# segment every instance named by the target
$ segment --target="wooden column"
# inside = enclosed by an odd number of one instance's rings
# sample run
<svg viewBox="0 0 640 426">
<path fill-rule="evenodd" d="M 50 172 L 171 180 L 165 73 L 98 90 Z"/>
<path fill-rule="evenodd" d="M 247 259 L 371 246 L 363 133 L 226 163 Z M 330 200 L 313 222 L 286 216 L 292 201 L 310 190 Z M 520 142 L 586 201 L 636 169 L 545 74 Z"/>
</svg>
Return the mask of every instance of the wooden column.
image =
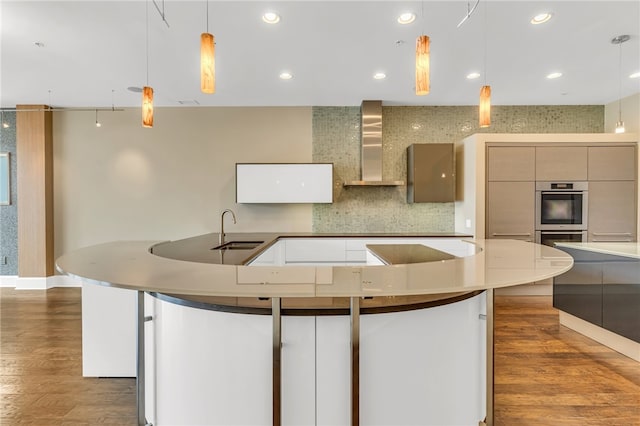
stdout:
<svg viewBox="0 0 640 426">
<path fill-rule="evenodd" d="M 16 117 L 17 158 L 18 256 L 18 277 L 45 277 L 54 275 L 53 210 L 53 151 L 52 112 L 44 105 L 18 105 Z"/>
</svg>

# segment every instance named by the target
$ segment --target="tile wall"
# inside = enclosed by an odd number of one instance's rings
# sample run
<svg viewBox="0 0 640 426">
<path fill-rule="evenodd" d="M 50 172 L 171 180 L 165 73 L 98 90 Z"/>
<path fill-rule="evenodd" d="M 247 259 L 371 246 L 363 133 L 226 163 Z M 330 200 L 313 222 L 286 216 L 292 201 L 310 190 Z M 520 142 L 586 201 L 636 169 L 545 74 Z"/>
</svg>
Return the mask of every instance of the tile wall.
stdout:
<svg viewBox="0 0 640 426">
<path fill-rule="evenodd" d="M 9 152 L 10 156 L 10 191 L 11 205 L 0 205 L 0 275 L 17 275 L 18 268 L 17 226 L 17 189 L 16 144 L 15 119 L 15 112 L 3 112 L 0 127 L 0 152 Z M 5 128 L 2 123 L 9 125 Z"/>
<path fill-rule="evenodd" d="M 334 204 L 317 204 L 313 206 L 313 232 L 361 233 L 394 232 L 452 232 L 454 228 L 454 203 L 407 204 L 406 199 L 406 187 L 343 187 L 343 181 L 360 180 L 360 107 L 313 107 L 313 162 L 334 162 Z M 481 132 L 500 133 L 602 133 L 604 129 L 604 106 L 492 106 L 492 126 L 487 129 L 478 129 L 477 106 L 435 106 L 431 107 L 383 106 L 383 180 L 406 180 L 406 148 L 413 143 L 454 143 L 472 134 Z"/>
</svg>

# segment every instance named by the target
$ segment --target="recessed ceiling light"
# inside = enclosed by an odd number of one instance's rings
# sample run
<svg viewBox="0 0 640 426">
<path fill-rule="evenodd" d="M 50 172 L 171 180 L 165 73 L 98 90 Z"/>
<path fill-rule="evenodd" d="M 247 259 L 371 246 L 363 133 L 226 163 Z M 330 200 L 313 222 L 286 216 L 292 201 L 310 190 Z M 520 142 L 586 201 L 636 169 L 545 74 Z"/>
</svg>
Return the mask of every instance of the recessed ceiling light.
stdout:
<svg viewBox="0 0 640 426">
<path fill-rule="evenodd" d="M 34 41 L 34 45 L 37 47 L 42 48 L 46 45 L 42 42 L 37 41 L 35 43 Z"/>
<path fill-rule="evenodd" d="M 271 24 L 275 24 L 279 22 L 280 21 L 280 17 L 277 13 L 273 12 L 267 12 L 263 14 L 262 19 L 265 23 Z"/>
<path fill-rule="evenodd" d="M 632 74 L 628 77 L 631 78 L 636 78 L 640 77 L 640 72 L 636 72 Z"/>
<path fill-rule="evenodd" d="M 288 80 L 293 78 L 293 76 L 290 72 L 286 71 L 281 73 L 280 72 L 279 78 L 283 80 Z"/>
<path fill-rule="evenodd" d="M 471 72 L 465 77 L 468 79 L 475 79 L 480 77 L 480 73 L 476 72 Z"/>
<path fill-rule="evenodd" d="M 558 78 L 562 76 L 562 73 L 560 72 L 552 72 L 545 77 L 548 79 L 554 79 Z"/>
<path fill-rule="evenodd" d="M 386 78 L 386 74 L 383 72 L 376 72 L 373 76 L 373 78 L 377 80 L 381 80 Z"/>
<path fill-rule="evenodd" d="M 414 13 L 410 12 L 406 12 L 402 14 L 397 18 L 397 22 L 404 25 L 409 24 L 415 21 L 416 16 Z"/>
<path fill-rule="evenodd" d="M 544 23 L 550 20 L 553 14 L 549 13 L 545 12 L 546 13 L 541 13 L 535 16 L 531 19 L 530 23 L 536 25 Z"/>
</svg>

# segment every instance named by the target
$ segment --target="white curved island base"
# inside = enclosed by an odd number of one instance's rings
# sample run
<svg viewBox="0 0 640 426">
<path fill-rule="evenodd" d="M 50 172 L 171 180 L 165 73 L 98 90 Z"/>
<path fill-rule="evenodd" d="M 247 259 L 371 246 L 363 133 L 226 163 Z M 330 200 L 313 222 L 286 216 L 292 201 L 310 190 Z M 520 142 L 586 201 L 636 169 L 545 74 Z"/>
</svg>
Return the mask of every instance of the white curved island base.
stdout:
<svg viewBox="0 0 640 426">
<path fill-rule="evenodd" d="M 493 289 L 549 278 L 570 270 L 574 260 L 565 252 L 542 245 L 510 240 L 472 240 L 413 237 L 394 242 L 395 237 L 369 242 L 357 238 L 298 236 L 306 239 L 284 243 L 285 267 L 275 263 L 252 267 L 247 263 L 276 246 L 282 236 L 262 234 L 242 235 L 235 243 L 265 241 L 253 250 L 224 252 L 216 248 L 217 235 L 209 234 L 176 242 L 132 241 L 105 243 L 66 254 L 57 260 L 58 269 L 85 282 L 137 291 L 137 350 L 136 361 L 138 424 L 173 425 L 352 424 L 493 425 Z M 308 244 L 334 247 L 323 255 L 319 265 L 307 263 Z M 388 264 L 372 267 L 361 257 L 360 245 Z M 145 309 L 145 292 L 163 298 Z M 341 259 L 325 258 L 327 253 Z"/>
<path fill-rule="evenodd" d="M 484 293 L 446 305 L 403 312 L 360 315 L 359 413 L 361 425 L 476 425 L 485 417 L 486 337 L 486 306 Z M 272 317 L 268 315 L 242 314 L 200 309 L 155 299 L 153 321 L 147 324 L 146 417 L 154 425 L 272 425 Z M 346 315 L 298 316 L 282 315 L 281 425 L 345 425 L 351 423 L 350 319 Z"/>
</svg>

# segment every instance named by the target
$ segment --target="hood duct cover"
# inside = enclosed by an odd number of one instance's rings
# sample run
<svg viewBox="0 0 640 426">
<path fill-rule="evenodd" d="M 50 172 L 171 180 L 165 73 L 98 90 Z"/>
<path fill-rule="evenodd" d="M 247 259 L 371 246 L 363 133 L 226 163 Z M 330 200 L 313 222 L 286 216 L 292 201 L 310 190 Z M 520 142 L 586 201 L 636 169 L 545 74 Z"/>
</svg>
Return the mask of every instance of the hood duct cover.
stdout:
<svg viewBox="0 0 640 426">
<path fill-rule="evenodd" d="M 382 101 L 362 101 L 361 108 L 361 180 L 345 182 L 343 186 L 400 186 L 404 185 L 404 181 L 382 181 L 382 156 L 383 152 L 382 141 Z"/>
</svg>

